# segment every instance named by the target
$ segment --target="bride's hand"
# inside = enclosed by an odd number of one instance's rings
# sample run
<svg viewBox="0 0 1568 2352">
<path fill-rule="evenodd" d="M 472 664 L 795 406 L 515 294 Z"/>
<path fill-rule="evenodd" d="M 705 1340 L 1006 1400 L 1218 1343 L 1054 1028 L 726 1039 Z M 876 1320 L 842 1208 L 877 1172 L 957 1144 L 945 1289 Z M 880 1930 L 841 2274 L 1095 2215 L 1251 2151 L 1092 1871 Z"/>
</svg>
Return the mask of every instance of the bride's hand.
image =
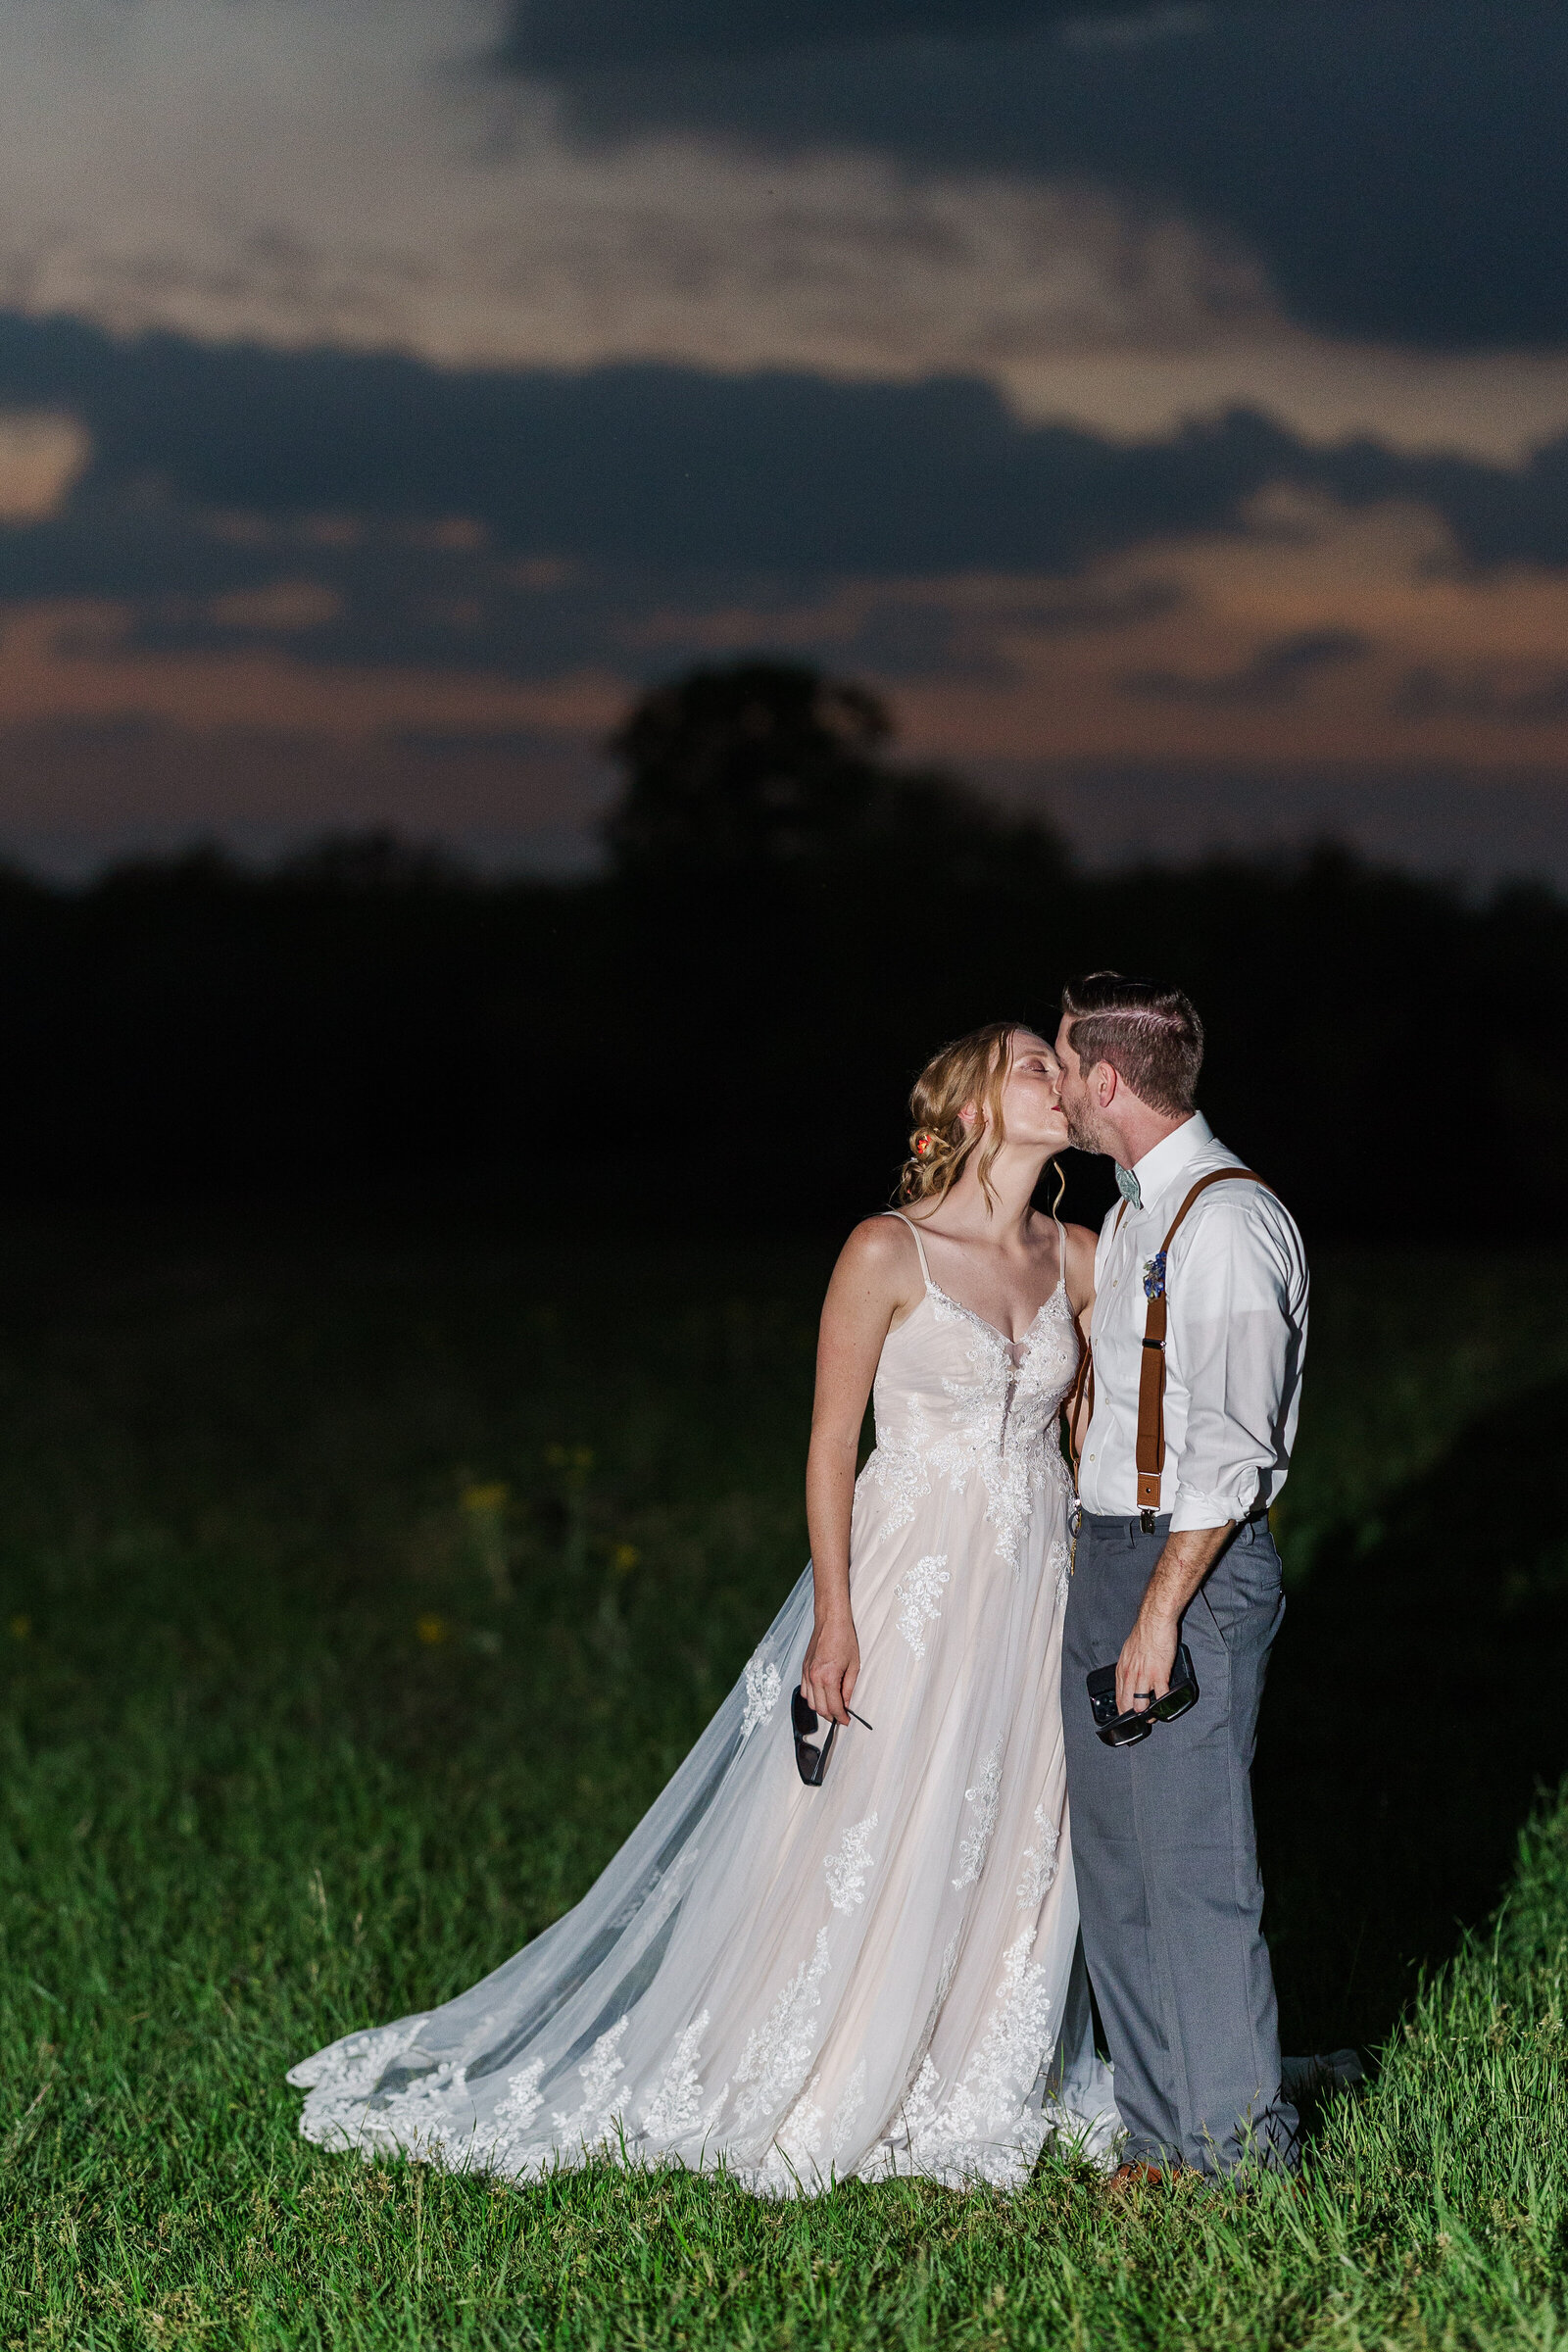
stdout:
<svg viewBox="0 0 1568 2352">
<path fill-rule="evenodd" d="M 860 1658 L 853 1618 L 847 1614 L 817 1622 L 804 1663 L 801 1690 L 808 1703 L 819 1715 L 845 1726 L 849 1721 L 848 1707 L 859 1674 Z"/>
</svg>

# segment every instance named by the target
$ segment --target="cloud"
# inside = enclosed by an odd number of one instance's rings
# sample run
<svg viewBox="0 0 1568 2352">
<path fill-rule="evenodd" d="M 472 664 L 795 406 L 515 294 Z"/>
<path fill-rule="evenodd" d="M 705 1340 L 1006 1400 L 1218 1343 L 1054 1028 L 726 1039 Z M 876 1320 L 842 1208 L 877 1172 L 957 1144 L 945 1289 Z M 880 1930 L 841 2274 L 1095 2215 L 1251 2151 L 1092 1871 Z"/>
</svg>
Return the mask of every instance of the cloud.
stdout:
<svg viewBox="0 0 1568 2352">
<path fill-rule="evenodd" d="M 800 42 L 763 56 L 716 38 L 705 54 L 662 61 L 580 38 L 576 62 L 559 62 L 579 131 L 604 141 L 676 130 L 758 141 L 786 154 L 847 145 L 895 157 L 911 172 L 988 171 L 1084 179 L 1111 193 L 1137 197 L 1226 232 L 1255 255 L 1293 318 L 1342 337 L 1444 348 L 1559 345 L 1568 339 L 1568 278 L 1548 262 L 1568 195 L 1568 143 L 1559 135 L 1568 77 L 1568 12 L 1528 0 L 1478 9 L 1466 0 L 1392 0 L 1374 9 L 1341 0 L 1339 5 L 1219 8 L 1184 18 L 1186 37 L 1123 42 L 1064 39 L 1050 11 L 1006 33 L 866 39 L 832 56 Z"/>
<path fill-rule="evenodd" d="M 616 361 L 886 381 L 979 373 L 1025 416 L 1132 441 L 1249 405 L 1320 441 L 1361 431 L 1391 445 L 1510 461 L 1568 427 L 1568 279 L 1548 262 L 1568 194 L 1568 145 L 1557 134 L 1568 72 L 1568 16 L 1507 3 L 1465 15 L 1446 1 L 1117 13 L 936 8 L 833 17 L 845 37 L 810 46 L 825 17 L 771 7 L 670 15 L 688 48 L 678 60 L 635 59 L 621 31 L 663 37 L 664 10 L 580 19 L 613 63 L 562 65 L 556 78 L 495 74 L 498 0 L 8 0 L 0 113 L 0 304 L 138 332 L 416 354 L 453 366 L 589 367 Z M 580 20 L 560 7 L 528 19 L 559 44 Z M 720 54 L 749 24 L 770 54 Z"/>
<path fill-rule="evenodd" d="M 471 597 L 481 557 L 494 593 L 525 598 L 503 561 L 768 575 L 884 576 L 980 569 L 1069 576 L 1099 556 L 1161 535 L 1220 527 L 1254 530 L 1247 510 L 1270 484 L 1328 494 L 1353 507 L 1416 501 L 1445 518 L 1458 560 L 1568 564 L 1568 438 L 1544 447 L 1520 467 L 1406 455 L 1364 438 L 1319 448 L 1246 411 L 1129 445 L 1069 427 L 1022 422 L 985 382 L 953 377 L 894 386 L 772 372 L 742 376 L 652 366 L 561 370 L 449 370 L 395 357 L 215 347 L 165 335 L 122 343 L 87 326 L 0 316 L 0 407 L 66 417 L 93 458 L 67 506 L 32 528 L 0 534 L 0 593 L 128 592 L 170 576 L 213 596 L 299 573 L 297 547 L 309 543 L 328 584 L 423 575 L 438 597 Z"/>
<path fill-rule="evenodd" d="M 215 629 L 266 636 L 288 636 L 323 628 L 340 616 L 343 601 L 339 593 L 313 579 L 277 579 L 256 589 L 231 591 L 213 600 L 205 614 Z"/>
<path fill-rule="evenodd" d="M 671 593 L 648 613 L 621 620 L 616 641 L 627 651 L 666 665 L 699 662 L 750 651 L 796 654 L 842 672 L 870 672 L 886 685 L 932 677 L 981 679 L 1010 686 L 1016 669 L 1009 650 L 1019 644 L 1079 637 L 1135 636 L 1182 601 L 1181 588 L 1159 575 L 1054 582 L 1035 576 L 968 574 L 922 579 L 838 580 L 819 597 L 791 595 L 787 582 L 754 583 L 745 603 L 694 583 L 669 582 Z"/>
<path fill-rule="evenodd" d="M 508 67 L 530 74 L 554 74 L 583 68 L 669 58 L 722 57 L 829 49 L 892 41 L 967 41 L 1057 24 L 1071 41 L 1131 47 L 1206 28 L 1212 12 L 1207 6 L 1135 5 L 1132 0 L 669 0 L 653 10 L 635 0 L 514 0 L 498 57 Z"/>
<path fill-rule="evenodd" d="M 390 661 L 327 658 L 318 644 L 307 659 L 298 643 L 246 631 L 237 643 L 196 644 L 144 629 L 135 607 L 81 598 L 14 606 L 0 613 L 0 725 L 36 727 L 136 720 L 198 734 L 238 729 L 268 736 L 291 732 L 347 742 L 421 731 L 481 737 L 522 729 L 554 736 L 599 739 L 620 713 L 628 693 L 624 673 L 584 664 L 529 679 L 485 662 Z"/>
<path fill-rule="evenodd" d="M 299 12 L 259 0 L 242 12 L 194 0 L 209 40 L 167 24 L 170 0 L 147 0 L 131 16 L 174 88 L 133 85 L 152 59 L 122 34 L 113 88 L 57 48 L 34 0 L 22 0 L 21 22 L 41 45 L 33 70 L 0 85 L 0 152 L 30 159 L 30 170 L 11 166 L 0 268 L 19 308 L 93 318 L 122 334 L 159 326 L 215 337 L 416 350 L 443 360 L 583 365 L 619 357 L 746 368 L 771 365 L 883 378 L 1038 360 L 1053 351 L 1206 347 L 1215 332 L 1277 318 L 1260 270 L 1247 255 L 1169 212 L 1087 185 L 979 170 L 910 175 L 896 160 L 848 145 L 788 158 L 747 152 L 732 139 L 655 135 L 589 153 L 560 136 L 553 100 L 532 86 L 499 123 L 478 91 L 435 83 L 403 24 L 402 82 L 380 55 L 369 80 L 334 92 L 345 59 L 318 29 L 302 39 Z M 293 68 L 233 86 L 268 20 Z M 156 181 L 139 167 L 150 139 L 161 152 Z M 86 151 L 89 170 L 67 172 L 65 156 Z M 344 16 L 343 0 L 325 0 L 325 25 Z"/>
<path fill-rule="evenodd" d="M 912 755 L 960 764 L 1040 760 L 1332 768 L 1348 762 L 1542 769 L 1568 757 L 1559 680 L 1568 629 L 1568 443 L 1516 469 L 1411 458 L 1361 440 L 1322 450 L 1246 413 L 1136 445 L 1019 420 L 983 382 L 837 385 L 812 376 L 733 377 L 669 368 L 457 372 L 389 357 L 215 348 L 164 335 L 121 343 L 90 327 L 0 318 L 0 407 L 74 416 L 93 460 L 57 513 L 0 531 L 0 726 L 138 722 L 193 734 L 459 741 L 517 734 L 591 747 L 641 685 L 692 662 L 771 648 L 870 677 L 895 699 Z"/>
<path fill-rule="evenodd" d="M 666 0 L 656 10 L 633 0 L 517 0 L 499 53 L 502 62 L 527 73 L 550 74 L 593 65 L 657 59 L 765 54 L 892 38 L 971 37 L 983 32 L 1023 28 L 1069 11 L 1047 0 Z"/>
<path fill-rule="evenodd" d="M 1510 727 L 1535 727 L 1568 718 L 1568 663 L 1538 659 L 1534 661 L 1487 662 L 1446 665 L 1425 664 L 1408 672 L 1398 703 L 1401 710 L 1419 718 L 1446 717 L 1479 718 Z"/>
<path fill-rule="evenodd" d="M 1300 631 L 1260 644 L 1242 665 L 1216 675 L 1197 675 L 1165 669 L 1128 671 L 1121 681 L 1125 691 L 1149 700 L 1217 706 L 1278 703 L 1296 698 L 1305 684 L 1323 672 L 1363 658 L 1371 649 L 1370 640 L 1353 630 L 1328 627 Z"/>
<path fill-rule="evenodd" d="M 1551 690 L 1568 637 L 1568 572 L 1514 564 L 1479 569 L 1462 564 L 1444 520 L 1424 502 L 1395 498 L 1359 503 L 1283 483 L 1256 496 L 1232 522 L 1157 538 L 1095 559 L 1073 582 L 1078 594 L 1127 615 L 1119 627 L 1068 630 L 1040 625 L 1023 579 L 928 582 L 924 593 L 951 606 L 956 646 L 990 654 L 989 670 L 974 662 L 897 678 L 896 699 L 911 753 L 993 772 L 1081 762 L 1163 771 L 1207 763 L 1215 773 L 1507 773 L 1568 771 L 1568 713 L 1555 708 Z M 1499 724 L 1494 697 L 1462 709 L 1409 694 L 1412 672 L 1476 673 L 1536 692 L 1509 725 Z M 1136 618 L 1139 590 L 1158 590 Z"/>
<path fill-rule="evenodd" d="M 0 412 L 0 524 L 34 521 L 55 514 L 85 468 L 90 457 L 90 442 L 80 423 L 68 414 Z"/>
</svg>

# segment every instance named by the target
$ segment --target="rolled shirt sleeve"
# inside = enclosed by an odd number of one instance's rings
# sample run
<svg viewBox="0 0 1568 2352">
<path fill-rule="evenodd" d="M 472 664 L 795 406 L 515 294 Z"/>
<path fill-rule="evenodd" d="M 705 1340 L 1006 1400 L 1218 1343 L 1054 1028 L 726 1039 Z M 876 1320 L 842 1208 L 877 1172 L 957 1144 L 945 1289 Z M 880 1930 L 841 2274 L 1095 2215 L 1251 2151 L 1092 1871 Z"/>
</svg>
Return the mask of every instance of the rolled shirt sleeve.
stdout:
<svg viewBox="0 0 1568 2352">
<path fill-rule="evenodd" d="M 1171 1436 L 1176 1478 L 1170 1524 L 1172 1532 L 1208 1529 L 1243 1519 L 1277 1493 L 1293 1440 L 1306 1323 L 1306 1268 L 1295 1226 L 1270 1196 L 1255 1191 L 1238 1198 L 1220 1187 L 1194 1210 L 1172 1249 L 1168 1281 L 1167 1386 L 1186 1392 L 1185 1429 Z"/>
</svg>

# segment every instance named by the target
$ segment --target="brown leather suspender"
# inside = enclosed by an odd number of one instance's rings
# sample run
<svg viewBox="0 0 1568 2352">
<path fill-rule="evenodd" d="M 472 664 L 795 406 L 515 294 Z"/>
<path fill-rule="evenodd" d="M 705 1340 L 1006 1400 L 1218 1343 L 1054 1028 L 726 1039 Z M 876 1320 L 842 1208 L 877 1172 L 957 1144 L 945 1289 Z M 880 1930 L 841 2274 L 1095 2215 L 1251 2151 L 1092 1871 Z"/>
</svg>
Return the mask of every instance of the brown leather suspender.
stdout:
<svg viewBox="0 0 1568 2352">
<path fill-rule="evenodd" d="M 1140 1514 L 1149 1529 L 1159 1507 L 1165 1452 L 1163 1414 L 1167 1319 L 1166 1259 L 1172 1242 L 1192 1206 L 1210 1186 L 1229 1180 L 1250 1180 L 1272 1193 L 1273 1188 L 1252 1170 L 1229 1166 L 1209 1173 L 1193 1185 L 1182 1201 L 1144 1282 L 1148 1300 L 1141 1362 L 1136 1448 L 1137 1495 Z M 1076 1485 L 1080 1456 L 1076 1434 L 1079 1406 L 1087 1389 L 1089 1419 L 1093 1418 L 1095 1396 L 1092 1347 L 1086 1340 L 1069 1404 L 1069 1450 Z M 1118 1231 L 1128 1203 L 1123 1200 L 1114 1229 Z"/>
</svg>

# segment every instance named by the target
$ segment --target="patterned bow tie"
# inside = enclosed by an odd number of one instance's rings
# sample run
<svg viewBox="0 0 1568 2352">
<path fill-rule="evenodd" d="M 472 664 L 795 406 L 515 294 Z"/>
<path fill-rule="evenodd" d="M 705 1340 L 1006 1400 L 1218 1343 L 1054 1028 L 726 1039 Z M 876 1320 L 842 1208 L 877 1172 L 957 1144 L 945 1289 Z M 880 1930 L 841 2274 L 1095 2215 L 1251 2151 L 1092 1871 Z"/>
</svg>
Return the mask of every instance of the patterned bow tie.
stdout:
<svg viewBox="0 0 1568 2352">
<path fill-rule="evenodd" d="M 1123 1200 L 1137 1211 L 1143 1206 L 1139 1180 L 1134 1172 L 1123 1167 L 1118 1162 L 1115 1166 L 1116 1183 Z"/>
</svg>

